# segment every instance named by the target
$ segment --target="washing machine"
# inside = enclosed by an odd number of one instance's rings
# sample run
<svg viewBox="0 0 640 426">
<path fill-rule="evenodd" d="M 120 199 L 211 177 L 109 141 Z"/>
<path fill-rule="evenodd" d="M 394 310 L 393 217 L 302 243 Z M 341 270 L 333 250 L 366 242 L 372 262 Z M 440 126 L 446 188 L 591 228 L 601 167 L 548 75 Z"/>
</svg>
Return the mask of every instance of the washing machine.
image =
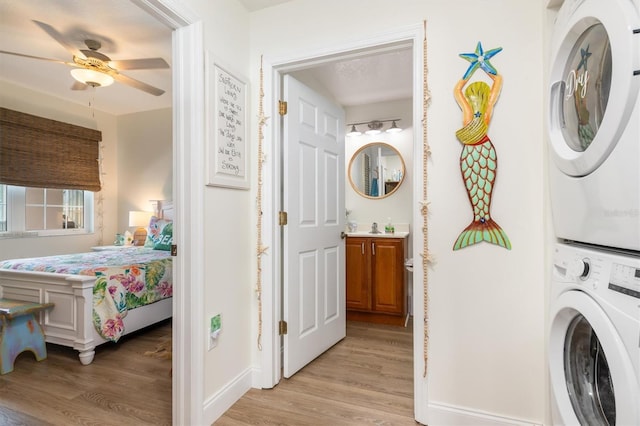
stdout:
<svg viewBox="0 0 640 426">
<path fill-rule="evenodd" d="M 557 15 L 551 42 L 548 108 L 549 182 L 553 220 L 556 236 L 563 239 L 611 247 L 640 251 L 640 4 L 638 0 L 565 0 Z"/>
<path fill-rule="evenodd" d="M 640 255 L 622 251 L 594 249 L 590 246 L 574 244 L 557 244 L 553 256 L 553 269 L 551 279 L 548 344 L 548 359 L 551 390 L 551 414 L 554 425 L 607 425 L 630 426 L 640 425 Z"/>
</svg>

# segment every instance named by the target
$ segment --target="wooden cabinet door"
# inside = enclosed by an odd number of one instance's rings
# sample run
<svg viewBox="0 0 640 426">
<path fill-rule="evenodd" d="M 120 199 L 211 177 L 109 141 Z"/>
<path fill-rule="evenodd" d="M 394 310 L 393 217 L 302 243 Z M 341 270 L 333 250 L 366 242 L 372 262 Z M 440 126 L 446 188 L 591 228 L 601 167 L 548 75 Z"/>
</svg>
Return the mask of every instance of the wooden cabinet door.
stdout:
<svg viewBox="0 0 640 426">
<path fill-rule="evenodd" d="M 370 243 L 370 238 L 347 237 L 345 245 L 346 249 L 346 308 L 350 310 L 371 310 L 371 282 Z"/>
<path fill-rule="evenodd" d="M 372 311 L 396 314 L 403 314 L 405 310 L 404 307 L 405 299 L 404 276 L 404 239 L 383 238 L 372 240 L 371 254 L 373 291 L 372 304 Z"/>
</svg>

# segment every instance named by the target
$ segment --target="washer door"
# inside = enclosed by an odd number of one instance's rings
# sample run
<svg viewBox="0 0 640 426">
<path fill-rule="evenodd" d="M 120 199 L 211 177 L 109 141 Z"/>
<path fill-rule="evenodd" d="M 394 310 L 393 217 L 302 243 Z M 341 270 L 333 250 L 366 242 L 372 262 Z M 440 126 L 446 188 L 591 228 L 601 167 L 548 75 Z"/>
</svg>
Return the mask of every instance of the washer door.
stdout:
<svg viewBox="0 0 640 426">
<path fill-rule="evenodd" d="M 549 362 L 551 385 L 561 419 L 553 419 L 567 425 L 625 425 L 638 424 L 637 399 L 638 391 L 633 367 L 619 335 L 607 316 L 594 300 L 581 291 L 569 291 L 560 295 L 551 308 L 551 328 L 549 338 Z"/>
<path fill-rule="evenodd" d="M 577 7 L 565 18 L 556 23 L 552 46 L 552 68 L 550 74 L 550 106 L 549 128 L 552 157 L 562 172 L 571 176 L 585 176 L 597 169 L 606 159 L 616 145 L 629 120 L 637 99 L 640 83 L 639 69 L 640 34 L 634 33 L 640 26 L 640 17 L 629 0 L 585 0 L 581 3 L 565 2 L 566 7 Z"/>
</svg>

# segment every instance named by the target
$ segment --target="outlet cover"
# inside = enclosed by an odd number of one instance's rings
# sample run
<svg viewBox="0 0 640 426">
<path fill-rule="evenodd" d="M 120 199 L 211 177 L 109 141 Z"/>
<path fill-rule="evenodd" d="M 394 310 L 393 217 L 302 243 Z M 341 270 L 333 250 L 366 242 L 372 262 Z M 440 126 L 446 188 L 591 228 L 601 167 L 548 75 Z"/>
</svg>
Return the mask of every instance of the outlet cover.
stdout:
<svg viewBox="0 0 640 426">
<path fill-rule="evenodd" d="M 217 346 L 219 334 L 221 329 L 221 314 L 213 316 L 210 320 L 210 329 L 208 335 L 208 350 L 211 350 Z"/>
<path fill-rule="evenodd" d="M 210 325 L 210 329 L 211 333 L 215 332 L 220 331 L 221 327 L 221 314 L 214 315 L 216 316 L 211 317 Z"/>
</svg>

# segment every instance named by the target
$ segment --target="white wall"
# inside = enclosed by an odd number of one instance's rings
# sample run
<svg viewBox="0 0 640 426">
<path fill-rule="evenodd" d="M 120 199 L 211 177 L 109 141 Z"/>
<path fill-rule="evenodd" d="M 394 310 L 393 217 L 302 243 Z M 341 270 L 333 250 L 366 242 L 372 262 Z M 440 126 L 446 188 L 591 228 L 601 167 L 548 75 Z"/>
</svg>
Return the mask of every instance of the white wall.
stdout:
<svg viewBox="0 0 640 426">
<path fill-rule="evenodd" d="M 222 329 L 216 349 L 205 352 L 203 370 L 205 410 L 204 419 L 212 423 L 221 413 L 219 408 L 235 401 L 226 395 L 232 394 L 239 396 L 249 388 L 252 363 L 252 353 L 256 346 L 252 328 L 254 315 L 250 310 L 255 300 L 255 274 L 251 274 L 255 263 L 255 195 L 250 191 L 207 186 L 202 182 L 204 194 L 205 236 L 205 260 L 204 271 L 205 283 L 186 283 L 187 285 L 204 285 L 203 322 L 208 327 L 210 316 L 222 314 Z M 183 0 L 202 19 L 204 26 L 204 47 L 224 68 L 240 77 L 249 76 L 249 14 L 237 0 Z M 249 125 L 247 131 L 249 154 L 253 166 L 255 155 L 255 135 Z M 247 114 L 248 120 L 254 121 L 256 113 L 248 109 Z M 247 90 L 254 91 L 256 87 L 250 81 Z M 255 188 L 255 171 L 250 184 Z"/>
<path fill-rule="evenodd" d="M 172 178 L 172 109 L 161 109 L 118 116 L 117 120 L 118 128 L 118 144 L 117 167 L 119 202 L 117 220 L 118 232 L 135 231 L 128 226 L 128 212 L 132 210 L 153 211 L 151 200 L 173 200 Z"/>
<path fill-rule="evenodd" d="M 253 67 L 258 70 L 261 55 L 268 59 L 292 56 L 306 51 L 337 50 L 340 46 L 428 20 L 428 39 L 429 83 L 432 97 L 428 121 L 428 135 L 432 153 L 429 169 L 429 244 L 434 260 L 428 271 L 430 298 L 430 332 L 428 390 L 429 415 L 433 424 L 454 421 L 450 413 L 465 412 L 478 417 L 486 415 L 513 421 L 543 422 L 548 391 L 545 383 L 544 322 L 545 273 L 544 268 L 542 87 L 542 1 L 516 2 L 510 0 L 396 1 L 390 14 L 388 2 L 359 0 L 339 1 L 297 0 L 251 14 L 251 47 Z M 493 216 L 510 237 L 513 247 L 510 251 L 483 243 L 453 253 L 452 246 L 458 234 L 471 220 L 471 211 L 459 170 L 460 145 L 454 134 L 461 125 L 461 113 L 452 96 L 453 87 L 469 65 L 457 54 L 473 51 L 479 40 L 486 49 L 501 46 L 505 49 L 491 61 L 505 78 L 501 97 L 497 104 L 489 132 L 498 153 L 499 165 L 492 210 Z M 414 276 L 419 288 L 423 276 Z M 416 132 L 416 141 L 421 144 L 421 132 Z M 421 170 L 413 177 L 420 183 Z"/>
<path fill-rule="evenodd" d="M 66 101 L 0 80 L 0 106 L 29 114 L 102 131 L 102 155 L 103 185 L 101 193 L 96 193 L 95 197 L 103 196 L 102 216 L 97 208 L 94 215 L 95 232 L 90 234 L 33 238 L 16 238 L 0 239 L 0 259 L 51 255 L 86 251 L 92 246 L 111 243 L 116 232 L 117 191 L 118 181 L 116 169 L 117 143 L 117 125 L 115 116 L 98 111 L 92 110 L 88 107 Z"/>
</svg>

